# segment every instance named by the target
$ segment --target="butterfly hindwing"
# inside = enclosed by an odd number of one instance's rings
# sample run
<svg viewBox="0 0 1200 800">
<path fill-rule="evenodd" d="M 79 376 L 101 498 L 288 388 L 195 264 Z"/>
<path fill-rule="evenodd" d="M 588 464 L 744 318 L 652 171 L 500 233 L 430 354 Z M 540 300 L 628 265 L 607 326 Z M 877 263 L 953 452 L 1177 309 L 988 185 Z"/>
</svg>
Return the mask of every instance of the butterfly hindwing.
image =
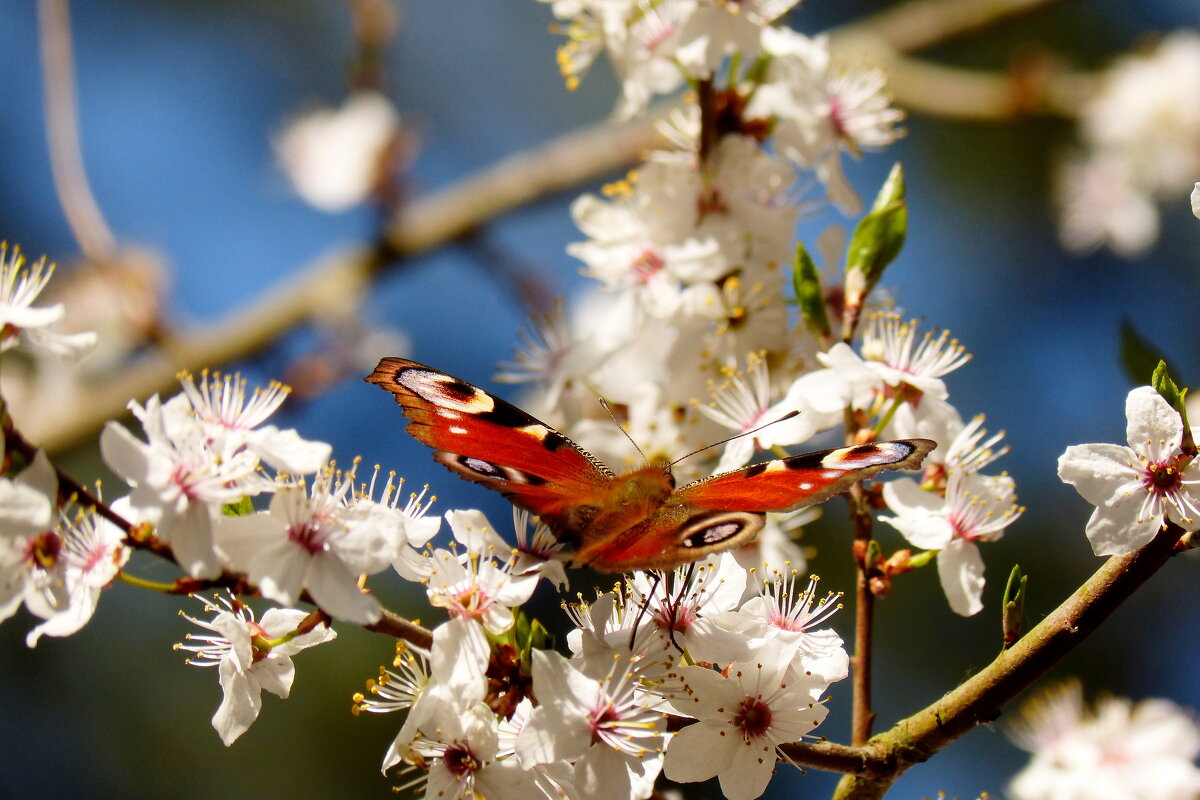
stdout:
<svg viewBox="0 0 1200 800">
<path fill-rule="evenodd" d="M 463 477 L 503 493 L 517 505 L 542 516 L 552 528 L 568 525 L 560 520 L 575 506 L 584 505 L 613 482 L 612 473 L 561 433 L 518 408 L 473 385 L 425 365 L 399 358 L 385 358 L 366 380 L 392 392 L 410 422 L 406 429 L 413 437 L 436 450 L 435 459 Z"/>
</svg>

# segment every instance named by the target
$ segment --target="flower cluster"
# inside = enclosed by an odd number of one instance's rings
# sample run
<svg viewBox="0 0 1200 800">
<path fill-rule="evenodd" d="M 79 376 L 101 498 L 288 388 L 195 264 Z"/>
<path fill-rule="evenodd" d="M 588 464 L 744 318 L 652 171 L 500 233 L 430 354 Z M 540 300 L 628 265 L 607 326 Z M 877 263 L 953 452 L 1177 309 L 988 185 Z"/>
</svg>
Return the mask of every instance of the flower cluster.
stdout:
<svg viewBox="0 0 1200 800">
<path fill-rule="evenodd" d="M 538 572 L 515 569 L 516 555 L 500 562 L 486 520 L 474 512 L 447 514 L 463 552 L 430 551 L 428 590 L 431 602 L 450 611 L 450 619 L 435 629 L 429 654 L 408 653 L 370 685 L 372 697 L 359 696 L 360 710 L 378 712 L 408 709 L 408 716 L 384 760 L 384 771 L 399 765 L 410 786 L 426 782 L 426 796 L 649 798 L 659 772 L 676 781 L 697 781 L 719 776 L 727 797 L 751 799 L 763 793 L 781 753 L 777 746 L 802 739 L 825 718 L 821 697 L 831 683 L 847 675 L 848 659 L 838 634 L 822 626 L 837 608 L 835 596 L 817 597 L 815 580 L 802 587 L 794 570 L 747 587 L 748 574 L 729 554 L 665 574 L 641 575 L 588 603 L 580 601 L 569 608 L 577 627 L 568 636 L 570 658 L 536 645 L 512 609 L 529 597 Z M 674 736 L 668 730 L 668 715 L 696 720 Z"/>
<path fill-rule="evenodd" d="M 1010 783 L 1008 791 L 1013 800 L 1091 800 L 1095 798 L 1128 798 L 1132 800 L 1185 800 L 1200 795 L 1200 769 L 1193 763 L 1200 754 L 1200 728 L 1193 716 L 1166 699 L 1149 699 L 1134 703 L 1127 698 L 1101 697 L 1092 709 L 1085 705 L 1081 683 L 1069 679 L 1026 701 L 1007 729 L 1010 741 L 1034 755 L 1030 763 Z"/>
<path fill-rule="evenodd" d="M 1060 238 L 1067 249 L 1085 252 L 1105 245 L 1124 257 L 1142 254 L 1156 241 L 1160 225 L 1156 201 L 1175 202 L 1185 195 L 1200 171 L 1200 110 L 1194 100 L 1200 90 L 1200 36 L 1192 31 L 1179 31 L 1163 38 L 1151 51 L 1122 57 L 1103 75 L 1101 88 L 1080 113 L 1083 152 L 1071 155 L 1059 173 Z"/>
<path fill-rule="evenodd" d="M 34 647 L 42 635 L 67 636 L 78 631 L 90 620 L 98 604 L 101 590 L 109 584 L 130 555 L 122 543 L 123 533 L 93 508 L 81 509 L 71 518 L 58 508 L 58 479 L 45 453 L 39 450 L 31 463 L 12 479 L 0 477 L 0 621 L 9 619 L 23 603 L 28 612 L 44 620 L 27 635 L 27 644 Z M 0 446 L 0 462 L 5 454 Z"/>
<path fill-rule="evenodd" d="M 619 118 L 641 113 L 650 97 L 688 84 L 699 89 L 662 123 L 672 148 L 653 152 L 624 180 L 576 200 L 571 211 L 586 239 L 567 247 L 601 289 L 583 300 L 569 319 L 547 322 L 506 378 L 545 381 L 539 408 L 598 455 L 615 463 L 631 462 L 637 455 L 604 424 L 593 424 L 586 404 L 596 391 L 627 411 L 624 421 L 648 455 L 678 455 L 713 441 L 720 429 L 709 417 L 689 413 L 693 400 L 755 358 L 780 371 L 766 390 L 774 399 L 811 360 L 813 344 L 793 328 L 784 267 L 792 262 L 794 230 L 803 210 L 797 186 L 822 185 L 830 202 L 852 213 L 862 206 L 841 172 L 841 156 L 883 147 L 897 139 L 900 113 L 889 105 L 879 70 L 837 66 L 825 37 L 808 37 L 775 24 L 796 3 L 786 0 L 731 4 L 714 0 L 622 1 L 569 0 L 552 5 L 569 38 L 558 54 L 569 83 L 576 83 L 597 57 L 606 53 L 622 82 Z M 795 443 L 808 436 L 772 432 Z"/>
</svg>

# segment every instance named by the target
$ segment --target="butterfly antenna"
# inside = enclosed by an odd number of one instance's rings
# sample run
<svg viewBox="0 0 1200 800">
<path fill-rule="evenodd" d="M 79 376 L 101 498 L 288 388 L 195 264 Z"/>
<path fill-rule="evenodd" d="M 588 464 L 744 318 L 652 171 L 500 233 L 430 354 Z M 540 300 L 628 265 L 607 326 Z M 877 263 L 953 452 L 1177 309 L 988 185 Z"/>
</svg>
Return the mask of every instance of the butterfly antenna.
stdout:
<svg viewBox="0 0 1200 800">
<path fill-rule="evenodd" d="M 672 466 L 692 456 L 742 437 L 753 435 L 775 424 L 792 418 L 801 413 L 799 410 L 794 410 L 772 421 L 759 426 L 751 430 L 739 433 L 692 451 L 672 461 L 668 466 Z"/>
<path fill-rule="evenodd" d="M 605 410 L 621 432 L 633 446 L 643 459 L 644 463 L 650 464 L 644 452 L 633 438 L 629 434 L 618 418 L 605 398 L 598 397 L 599 402 L 604 410 Z"/>
</svg>

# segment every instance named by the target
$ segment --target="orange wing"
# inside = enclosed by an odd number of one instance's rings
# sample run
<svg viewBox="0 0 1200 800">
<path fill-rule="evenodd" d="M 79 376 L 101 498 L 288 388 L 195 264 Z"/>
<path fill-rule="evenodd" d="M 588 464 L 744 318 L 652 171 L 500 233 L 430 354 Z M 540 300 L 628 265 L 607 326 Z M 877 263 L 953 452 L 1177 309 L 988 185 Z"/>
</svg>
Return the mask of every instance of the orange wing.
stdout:
<svg viewBox="0 0 1200 800">
<path fill-rule="evenodd" d="M 704 558 L 714 553 L 747 543 L 764 527 L 766 511 L 790 511 L 819 503 L 848 489 L 855 483 L 888 469 L 915 469 L 936 445 L 932 440 L 916 439 L 880 442 L 816 452 L 770 461 L 697 481 L 674 492 L 663 505 L 642 522 L 619 534 L 583 547 L 573 559 L 602 571 L 628 571 L 634 569 L 663 569 Z"/>
<path fill-rule="evenodd" d="M 415 438 L 436 450 L 435 459 L 462 477 L 500 492 L 516 505 L 541 516 L 555 533 L 576 538 L 587 517 L 586 507 L 601 502 L 615 477 L 603 464 L 558 431 L 512 405 L 475 386 L 430 367 L 401 358 L 384 358 L 366 380 L 392 392 L 411 422 L 405 430 Z"/>
</svg>

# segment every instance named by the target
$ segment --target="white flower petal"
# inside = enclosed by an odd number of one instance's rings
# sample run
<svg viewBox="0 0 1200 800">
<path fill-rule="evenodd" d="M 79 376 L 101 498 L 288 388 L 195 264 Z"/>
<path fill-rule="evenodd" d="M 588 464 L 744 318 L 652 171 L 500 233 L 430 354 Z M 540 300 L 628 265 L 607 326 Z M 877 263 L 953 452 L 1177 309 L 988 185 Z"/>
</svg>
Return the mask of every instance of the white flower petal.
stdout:
<svg viewBox="0 0 1200 800">
<path fill-rule="evenodd" d="M 357 578 L 335 554 L 326 551 L 314 554 L 307 573 L 305 583 L 315 602 L 331 616 L 356 624 L 371 624 L 379 620 L 382 613 L 381 606 L 373 596 L 363 593 L 358 587 Z"/>
<path fill-rule="evenodd" d="M 717 730 L 701 721 L 687 726 L 675 734 L 667 748 L 663 768 L 664 775 L 671 780 L 679 782 L 693 782 L 706 780 L 727 769 L 732 760 L 732 753 L 725 743 L 729 736 L 721 736 Z"/>
<path fill-rule="evenodd" d="M 1126 555 L 1147 544 L 1163 525 L 1162 518 L 1151 518 L 1139 521 L 1138 517 L 1139 507 L 1138 498 L 1134 497 L 1127 502 L 1108 506 L 1098 506 L 1089 519 L 1085 531 L 1094 552 L 1098 556 Z"/>
<path fill-rule="evenodd" d="M 1112 444 L 1086 444 L 1067 447 L 1058 462 L 1058 474 L 1063 482 L 1072 485 L 1088 503 L 1099 507 L 1120 498 L 1123 488 L 1138 481 L 1138 474 L 1130 465 L 1130 461 L 1136 461 L 1137 455 L 1128 448 Z"/>
<path fill-rule="evenodd" d="M 328 443 L 305 440 L 293 429 L 280 430 L 276 426 L 267 425 L 250 432 L 246 437 L 250 445 L 268 465 L 293 475 L 303 475 L 317 472 L 328 460 L 333 449 Z"/>
<path fill-rule="evenodd" d="M 1159 441 L 1164 441 L 1170 448 L 1178 448 L 1182 435 L 1182 421 L 1180 415 L 1151 386 L 1137 387 L 1129 393 L 1126 400 L 1127 438 L 1130 446 L 1144 453 L 1139 446 L 1152 443 L 1156 446 Z"/>
<path fill-rule="evenodd" d="M 274 694 L 282 699 L 286 699 L 289 695 L 295 674 L 295 669 L 291 658 L 273 650 L 267 657 L 255 662 L 251 669 L 261 688 Z"/>
<path fill-rule="evenodd" d="M 224 694 L 222 701 L 212 720 L 212 724 L 226 746 L 231 745 L 256 720 L 261 708 L 261 695 L 257 681 L 241 670 L 230 660 L 224 660 L 219 664 L 220 682 Z"/>
<path fill-rule="evenodd" d="M 964 616 L 971 616 L 982 610 L 981 596 L 985 584 L 984 573 L 984 564 L 978 548 L 974 543 L 959 539 L 955 539 L 947 544 L 937 555 L 937 567 L 940 580 L 950 606 L 955 613 Z"/>
</svg>

